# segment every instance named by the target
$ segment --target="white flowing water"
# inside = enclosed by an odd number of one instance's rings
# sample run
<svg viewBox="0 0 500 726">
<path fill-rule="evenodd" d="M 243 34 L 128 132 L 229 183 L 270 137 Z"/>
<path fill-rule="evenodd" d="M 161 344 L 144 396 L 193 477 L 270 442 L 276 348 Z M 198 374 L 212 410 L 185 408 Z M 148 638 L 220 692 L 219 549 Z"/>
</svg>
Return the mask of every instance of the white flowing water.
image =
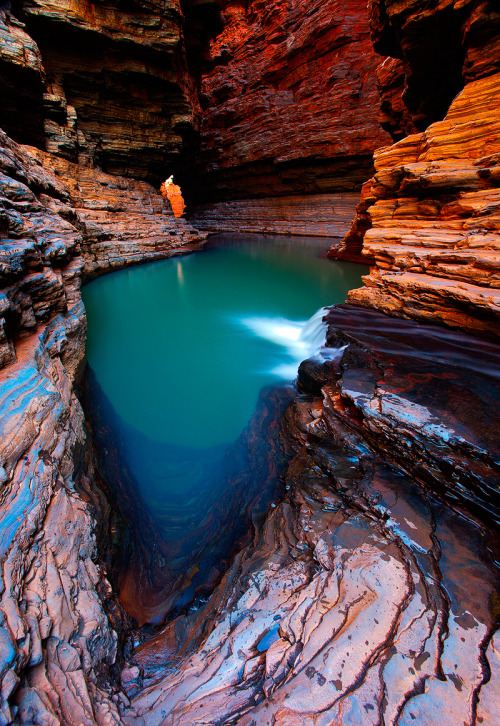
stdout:
<svg viewBox="0 0 500 726">
<path fill-rule="evenodd" d="M 328 308 L 321 306 L 308 321 L 297 321 L 274 317 L 256 317 L 242 318 L 239 322 L 254 333 L 258 337 L 265 339 L 281 347 L 286 354 L 289 360 L 267 371 L 280 378 L 289 381 L 295 378 L 301 361 L 314 357 L 319 357 L 325 360 L 335 358 L 343 349 L 325 348 L 327 324 L 324 320 Z"/>
</svg>

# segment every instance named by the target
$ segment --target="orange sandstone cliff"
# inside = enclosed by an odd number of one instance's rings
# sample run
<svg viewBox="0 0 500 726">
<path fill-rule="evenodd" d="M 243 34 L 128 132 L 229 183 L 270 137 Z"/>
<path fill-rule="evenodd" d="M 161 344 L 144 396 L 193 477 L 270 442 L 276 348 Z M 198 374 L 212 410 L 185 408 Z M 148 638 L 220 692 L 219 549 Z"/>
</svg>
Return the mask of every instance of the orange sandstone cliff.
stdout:
<svg viewBox="0 0 500 726">
<path fill-rule="evenodd" d="M 421 133 L 411 133 L 392 146 L 378 149 L 374 156 L 376 174 L 363 188 L 357 216 L 340 250 L 332 248 L 330 256 L 355 258 L 363 254 L 376 262 L 363 288 L 350 292 L 349 301 L 396 315 L 438 322 L 498 339 L 500 335 L 500 67 L 499 37 L 500 13 L 495 3 L 443 3 L 435 10 L 421 2 L 395 4 L 378 1 L 370 4 L 373 39 L 380 52 L 397 55 L 404 91 L 402 97 L 407 104 L 405 115 L 410 128 L 423 127 Z"/>
</svg>

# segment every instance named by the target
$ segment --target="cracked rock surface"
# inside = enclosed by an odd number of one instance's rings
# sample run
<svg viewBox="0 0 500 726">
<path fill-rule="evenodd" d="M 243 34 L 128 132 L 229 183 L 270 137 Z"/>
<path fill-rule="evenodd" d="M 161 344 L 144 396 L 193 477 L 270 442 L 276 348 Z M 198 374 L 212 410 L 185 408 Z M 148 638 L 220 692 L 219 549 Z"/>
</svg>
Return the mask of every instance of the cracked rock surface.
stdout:
<svg viewBox="0 0 500 726">
<path fill-rule="evenodd" d="M 498 388 L 498 347 L 469 338 L 403 321 L 393 327 L 387 316 L 342 305 L 330 311 L 328 344 L 339 352 L 332 360 L 316 363 L 316 380 L 323 379 L 320 396 L 305 390 L 289 408 L 282 425 L 281 440 L 292 456 L 284 475 L 286 495 L 270 512 L 252 543 L 237 556 L 208 603 L 199 610 L 170 622 L 161 633 L 135 650 L 135 667 L 125 672 L 132 710 L 123 717 L 127 724 L 404 724 L 436 724 L 436 712 L 444 725 L 494 723 L 498 700 L 496 623 L 498 614 L 497 534 L 484 520 L 498 519 L 498 421 L 483 419 Z M 490 460 L 484 458 L 478 432 L 488 439 Z M 465 408 L 461 396 L 474 378 Z M 481 476 L 488 500 L 482 501 Z M 470 458 L 457 461 L 465 451 Z M 431 345 L 421 348 L 425 337 Z"/>
</svg>

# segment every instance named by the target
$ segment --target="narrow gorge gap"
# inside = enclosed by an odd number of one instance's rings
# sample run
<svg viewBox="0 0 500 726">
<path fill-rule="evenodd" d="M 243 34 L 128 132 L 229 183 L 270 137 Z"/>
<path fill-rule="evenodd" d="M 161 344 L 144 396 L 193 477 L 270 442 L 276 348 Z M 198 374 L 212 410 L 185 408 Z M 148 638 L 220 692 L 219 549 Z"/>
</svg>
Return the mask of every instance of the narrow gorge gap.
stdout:
<svg viewBox="0 0 500 726">
<path fill-rule="evenodd" d="M 220 234 L 210 239 L 204 252 L 120 271 L 89 283 L 82 291 L 88 318 L 86 402 L 104 473 L 141 547 L 161 554 L 148 558 L 146 581 L 136 574 L 146 563 L 124 563 L 118 548 L 117 559 L 122 560 L 118 586 L 124 608 L 141 624 L 159 624 L 165 616 L 195 605 L 220 579 L 232 553 L 252 536 L 252 525 L 281 494 L 279 479 L 284 459 L 276 450 L 277 462 L 265 461 L 273 428 L 296 393 L 293 387 L 300 361 L 315 355 L 324 361 L 338 356 L 342 349 L 325 349 L 326 324 L 322 322 L 328 303 L 344 301 L 350 289 L 359 285 L 367 266 L 324 259 L 328 239 Z"/>
</svg>

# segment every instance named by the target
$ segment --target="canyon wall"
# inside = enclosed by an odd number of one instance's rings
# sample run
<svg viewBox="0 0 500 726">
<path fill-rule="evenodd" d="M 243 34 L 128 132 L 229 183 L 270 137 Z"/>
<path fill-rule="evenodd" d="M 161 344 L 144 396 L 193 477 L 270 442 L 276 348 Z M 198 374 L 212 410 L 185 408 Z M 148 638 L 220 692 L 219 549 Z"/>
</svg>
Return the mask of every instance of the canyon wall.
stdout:
<svg viewBox="0 0 500 726">
<path fill-rule="evenodd" d="M 341 248 L 331 248 L 330 257 L 353 259 L 364 253 L 376 262 L 365 282 L 365 287 L 350 293 L 350 301 L 395 315 L 435 321 L 498 339 L 500 316 L 500 14 L 495 3 L 442 3 L 438 10 L 431 9 L 423 2 L 406 4 L 371 2 L 372 29 L 376 48 L 381 52 L 396 55 L 404 90 L 402 97 L 408 105 L 406 116 L 407 122 L 426 130 L 405 137 L 392 146 L 379 149 L 374 154 L 376 174 L 364 187 L 356 218 Z"/>
<path fill-rule="evenodd" d="M 110 724 L 121 722 L 108 686 L 115 678 L 118 637 L 113 627 L 123 622 L 106 578 L 102 541 L 98 556 L 97 543 L 115 515 L 100 490 L 82 410 L 74 391 L 83 367 L 85 348 L 85 314 L 79 290 L 83 278 L 139 261 L 180 254 L 197 247 L 204 237 L 182 220 L 176 220 L 160 194 L 147 184 L 81 167 L 34 148 L 20 146 L 0 132 L 0 220 L 3 242 L 0 251 L 1 294 L 0 385 L 1 428 L 0 451 L 2 492 L 0 630 L 0 723 L 8 724 L 16 715 L 19 723 Z"/>
<path fill-rule="evenodd" d="M 197 229 L 213 232 L 236 231 L 246 233 L 283 234 L 318 236 L 336 239 L 338 245 L 349 230 L 359 199 L 359 193 L 343 193 L 273 197 L 262 199 L 244 199 L 195 206 L 194 212 L 189 214 L 189 220 Z M 336 244 L 332 240 L 324 244 Z"/>
<path fill-rule="evenodd" d="M 370 2 L 370 16 L 376 49 L 388 57 L 377 70 L 382 92 L 381 121 L 399 142 L 376 153 L 376 175 L 367 185 L 343 255 L 369 253 L 377 260 L 364 288 L 351 294 L 358 307 L 333 310 L 328 314 L 328 345 L 340 352 L 331 361 L 306 361 L 300 371 L 301 393 L 271 437 L 289 456 L 283 497 L 256 526 L 253 542 L 236 555 L 208 602 L 166 624 L 137 647 L 123 635 L 135 633 L 111 590 L 107 568 L 114 513 L 102 490 L 76 390 L 84 358 L 85 317 L 79 291 L 82 279 L 132 263 L 186 252 L 200 245 L 203 235 L 173 215 L 148 180 L 156 182 L 171 172 L 182 151 L 188 161 L 198 102 L 193 92 L 198 66 L 187 58 L 182 16 L 192 18 L 191 46 L 204 45 L 196 3 L 131 3 L 29 2 L 1 9 L 2 124 L 31 148 L 0 136 L 1 327 L 0 350 L 1 461 L 0 724 L 64 725 L 253 723 L 317 726 L 347 723 L 436 724 L 496 724 L 499 680 L 497 538 L 489 523 L 498 521 L 499 421 L 490 403 L 498 399 L 498 348 L 478 338 L 388 317 L 359 305 L 464 328 L 492 337 L 498 335 L 498 14 L 493 2 Z M 202 154 L 191 194 L 208 200 L 216 183 L 229 203 L 233 220 L 243 212 L 255 230 L 257 213 L 245 196 L 278 195 L 265 224 L 298 228 L 312 211 L 292 200 L 308 191 L 317 211 L 333 191 L 345 196 L 368 175 L 371 149 L 388 139 L 375 127 L 375 60 L 369 47 L 362 3 L 222 3 L 226 27 L 211 46 L 213 69 L 206 74 L 202 139 Z M 211 34 L 215 4 L 202 3 Z M 288 220 L 287 203 L 302 211 Z"/>
<path fill-rule="evenodd" d="M 90 3 L 85 0 L 27 0 L 13 3 L 0 11 L 0 90 L 3 100 L 0 116 L 0 126 L 17 141 L 34 145 L 70 160 L 96 166 L 105 171 L 151 181 L 157 184 L 175 171 L 196 135 L 197 119 L 199 108 L 196 83 L 188 68 L 183 28 L 185 20 L 179 0 L 158 0 L 124 3 L 114 0 Z"/>
<path fill-rule="evenodd" d="M 332 213 L 332 193 L 356 192 L 371 172 L 373 150 L 390 140 L 377 121 L 379 101 L 375 71 L 378 60 L 371 46 L 364 0 L 309 2 L 306 10 L 302 2 L 283 0 L 242 2 L 230 0 L 223 7 L 224 28 L 211 43 L 200 85 L 200 99 L 203 110 L 200 119 L 200 148 L 195 165 L 185 178 L 184 185 L 191 203 L 218 203 L 216 207 L 197 206 L 193 219 L 205 229 L 221 231 L 234 223 L 234 205 L 220 204 L 225 200 L 263 200 L 259 203 L 245 201 L 238 209 L 243 218 L 239 231 L 248 228 L 261 232 L 271 229 L 283 233 L 294 227 L 300 228 L 304 215 L 296 209 L 298 197 L 306 197 L 301 203 L 305 207 L 311 194 L 311 217 L 323 201 L 322 217 Z M 258 223 L 260 208 L 262 212 L 262 225 Z M 246 211 L 250 208 L 252 217 L 251 222 Z"/>
</svg>

